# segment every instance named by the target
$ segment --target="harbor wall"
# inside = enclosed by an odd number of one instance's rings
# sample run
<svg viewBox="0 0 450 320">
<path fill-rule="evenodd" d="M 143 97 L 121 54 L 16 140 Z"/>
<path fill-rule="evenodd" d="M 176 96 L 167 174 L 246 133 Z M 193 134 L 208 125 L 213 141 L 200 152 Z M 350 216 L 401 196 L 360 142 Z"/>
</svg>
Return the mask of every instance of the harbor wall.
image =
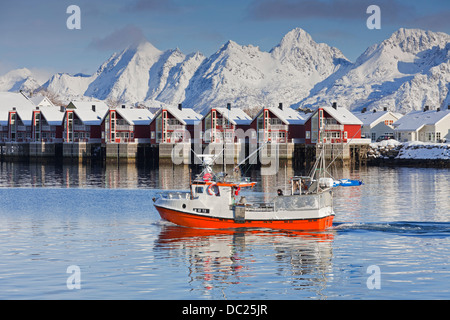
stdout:
<svg viewBox="0 0 450 320">
<path fill-rule="evenodd" d="M 221 144 L 198 144 L 190 143 L 164 144 L 136 143 L 93 143 L 85 142 L 63 143 L 29 142 L 25 143 L 10 142 L 0 144 L 0 161 L 37 161 L 44 160 L 49 161 L 53 160 L 119 162 L 142 162 L 156 164 L 160 162 L 172 163 L 176 165 L 181 164 L 200 164 L 201 160 L 195 155 L 202 154 L 213 154 L 218 155 L 217 164 L 236 164 L 245 160 L 245 163 L 267 165 L 265 164 L 287 160 L 300 166 L 314 161 L 318 152 L 316 146 L 297 143 L 290 143 L 266 144 L 262 149 L 260 144 L 241 143 Z M 336 160 L 360 162 L 365 154 L 365 150 L 362 146 L 335 144 L 325 144 L 325 155 L 328 160 L 336 157 Z"/>
</svg>

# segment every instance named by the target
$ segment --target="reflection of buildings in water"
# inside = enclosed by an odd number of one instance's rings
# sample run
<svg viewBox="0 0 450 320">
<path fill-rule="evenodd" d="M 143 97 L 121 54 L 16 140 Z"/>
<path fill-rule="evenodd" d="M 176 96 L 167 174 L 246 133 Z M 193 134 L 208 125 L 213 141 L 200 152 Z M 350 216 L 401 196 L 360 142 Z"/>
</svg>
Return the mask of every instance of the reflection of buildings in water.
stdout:
<svg viewBox="0 0 450 320">
<path fill-rule="evenodd" d="M 248 285 L 246 278 L 262 277 L 266 284 L 279 280 L 283 283 L 290 282 L 294 289 L 306 289 L 315 291 L 317 295 L 324 289 L 331 273 L 332 243 L 335 235 L 331 232 L 324 233 L 286 232 L 278 232 L 263 230 L 247 230 L 243 231 L 231 230 L 214 230 L 187 228 L 169 225 L 162 228 L 154 247 L 158 251 L 166 250 L 170 256 L 185 256 L 189 272 L 187 282 L 196 290 L 204 290 L 205 295 L 213 295 L 209 290 L 213 289 L 222 290 L 219 295 L 225 294 L 224 289 L 233 285 Z M 263 250 L 263 255 L 255 255 L 255 250 Z"/>
<path fill-rule="evenodd" d="M 114 163 L 105 165 L 105 170 L 104 177 L 105 181 L 104 185 L 108 188 L 134 188 L 138 187 L 138 171 L 135 163 L 120 163 L 120 165 L 112 164 Z"/>
<path fill-rule="evenodd" d="M 184 189 L 189 190 L 189 177 L 190 173 L 188 165 L 181 165 L 161 164 L 160 162 L 159 171 L 159 189 Z"/>
</svg>

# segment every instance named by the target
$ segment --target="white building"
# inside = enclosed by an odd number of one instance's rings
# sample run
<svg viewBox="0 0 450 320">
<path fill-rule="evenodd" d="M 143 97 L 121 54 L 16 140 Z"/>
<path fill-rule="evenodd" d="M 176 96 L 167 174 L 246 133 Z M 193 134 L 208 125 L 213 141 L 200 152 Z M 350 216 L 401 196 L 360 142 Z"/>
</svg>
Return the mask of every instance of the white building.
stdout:
<svg viewBox="0 0 450 320">
<path fill-rule="evenodd" d="M 361 134 L 362 138 L 369 138 L 373 142 L 381 136 L 394 136 L 394 128 L 393 123 L 400 119 L 403 115 L 389 111 L 388 112 L 386 108 L 382 111 L 377 111 L 369 112 L 364 110 L 361 112 L 352 112 L 356 117 L 362 121 L 363 125 L 362 124 Z"/>
<path fill-rule="evenodd" d="M 38 107 L 55 107 L 55 105 L 45 96 L 40 95 L 36 95 L 28 98 Z"/>
<path fill-rule="evenodd" d="M 432 143 L 450 141 L 450 106 L 444 110 L 436 109 L 438 110 L 430 110 L 426 106 L 422 112 L 422 110 L 418 111 L 413 111 L 407 114 L 398 120 L 394 124 L 395 139 L 401 142 L 415 141 L 428 142 L 434 142 Z"/>
</svg>

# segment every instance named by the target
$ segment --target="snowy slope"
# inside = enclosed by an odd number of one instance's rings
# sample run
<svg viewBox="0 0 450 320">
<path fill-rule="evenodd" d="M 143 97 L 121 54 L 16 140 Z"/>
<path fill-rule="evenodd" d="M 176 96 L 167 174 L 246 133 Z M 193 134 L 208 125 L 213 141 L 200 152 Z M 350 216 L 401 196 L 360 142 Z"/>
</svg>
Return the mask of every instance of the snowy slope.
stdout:
<svg viewBox="0 0 450 320">
<path fill-rule="evenodd" d="M 450 51 L 450 36 L 444 33 L 438 33 L 414 29 L 400 29 L 382 43 L 369 47 L 357 60 L 354 64 L 343 73 L 334 76 L 317 86 L 321 89 L 310 93 L 308 97 L 300 101 L 297 105 L 302 106 L 310 106 L 318 103 L 329 104 L 333 101 L 352 110 L 360 110 L 365 107 L 369 109 L 386 107 L 390 110 L 404 113 L 414 109 L 420 109 L 426 104 L 434 107 L 441 106 L 443 102 L 449 99 L 449 90 L 448 83 L 450 79 L 449 67 Z"/>
<path fill-rule="evenodd" d="M 65 73 L 59 73 L 52 76 L 42 87 L 49 91 L 57 94 L 65 99 L 69 101 L 78 97 L 83 96 L 89 85 L 92 81 L 92 76 L 80 74 L 72 75 Z"/>
<path fill-rule="evenodd" d="M 278 104 L 282 102 L 288 105 L 307 95 L 317 82 L 322 81 L 343 66 L 351 64 L 340 51 L 325 44 L 317 44 L 304 30 L 297 28 L 285 35 L 279 44 L 269 52 L 264 52 L 252 45 L 242 46 L 230 40 L 208 59 L 200 53 L 185 55 L 179 49 L 160 51 L 147 41 L 113 55 L 91 76 L 73 76 L 66 74 L 56 74 L 43 86 L 69 100 L 83 95 L 103 100 L 110 99 L 132 104 L 139 103 L 152 106 L 182 103 L 199 111 L 212 105 L 225 106 L 227 102 L 240 107 Z"/>
<path fill-rule="evenodd" d="M 198 53 L 187 56 L 177 49 L 173 50 L 161 51 L 148 42 L 144 42 L 128 48 L 119 53 L 113 54 L 108 60 L 104 62 L 92 76 L 60 74 L 55 75 L 43 86 L 67 99 L 85 96 L 105 100 L 119 101 L 132 104 L 144 102 L 151 105 L 153 101 L 167 103 L 180 103 L 184 98 L 184 91 L 197 67 L 203 61 L 204 56 Z"/>
<path fill-rule="evenodd" d="M 338 49 L 314 42 L 310 36 L 304 30 L 297 28 L 285 35 L 279 44 L 269 52 L 265 52 L 252 45 L 242 46 L 232 41 L 228 41 L 214 54 L 203 62 L 193 77 L 189 86 L 186 91 L 186 105 L 194 107 L 199 110 L 215 105 L 224 107 L 228 102 L 241 108 L 265 105 L 276 105 L 280 102 L 289 104 L 296 102 L 299 97 L 306 96 L 316 83 L 326 78 L 342 66 L 350 63 Z"/>
<path fill-rule="evenodd" d="M 0 77 L 0 92 L 17 92 L 21 90 L 25 92 L 31 92 L 35 90 L 40 87 L 39 83 L 35 79 L 32 74 L 31 71 L 26 68 L 19 69 L 13 70 Z"/>
</svg>

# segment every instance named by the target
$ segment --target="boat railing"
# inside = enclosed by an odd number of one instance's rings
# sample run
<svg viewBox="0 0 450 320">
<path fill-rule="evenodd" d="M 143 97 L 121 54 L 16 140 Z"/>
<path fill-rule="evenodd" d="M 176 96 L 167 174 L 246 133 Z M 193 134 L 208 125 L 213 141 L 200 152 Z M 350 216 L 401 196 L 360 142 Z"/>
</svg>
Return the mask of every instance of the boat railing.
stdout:
<svg viewBox="0 0 450 320">
<path fill-rule="evenodd" d="M 164 199 L 184 199 L 188 200 L 192 197 L 191 196 L 190 192 L 167 192 L 169 193 L 164 193 L 159 196 Z"/>
<path fill-rule="evenodd" d="M 253 203 L 246 205 L 246 211 L 263 211 L 268 212 L 275 211 L 275 205 L 272 201 L 272 203 L 262 202 L 256 202 L 258 203 Z"/>
</svg>

